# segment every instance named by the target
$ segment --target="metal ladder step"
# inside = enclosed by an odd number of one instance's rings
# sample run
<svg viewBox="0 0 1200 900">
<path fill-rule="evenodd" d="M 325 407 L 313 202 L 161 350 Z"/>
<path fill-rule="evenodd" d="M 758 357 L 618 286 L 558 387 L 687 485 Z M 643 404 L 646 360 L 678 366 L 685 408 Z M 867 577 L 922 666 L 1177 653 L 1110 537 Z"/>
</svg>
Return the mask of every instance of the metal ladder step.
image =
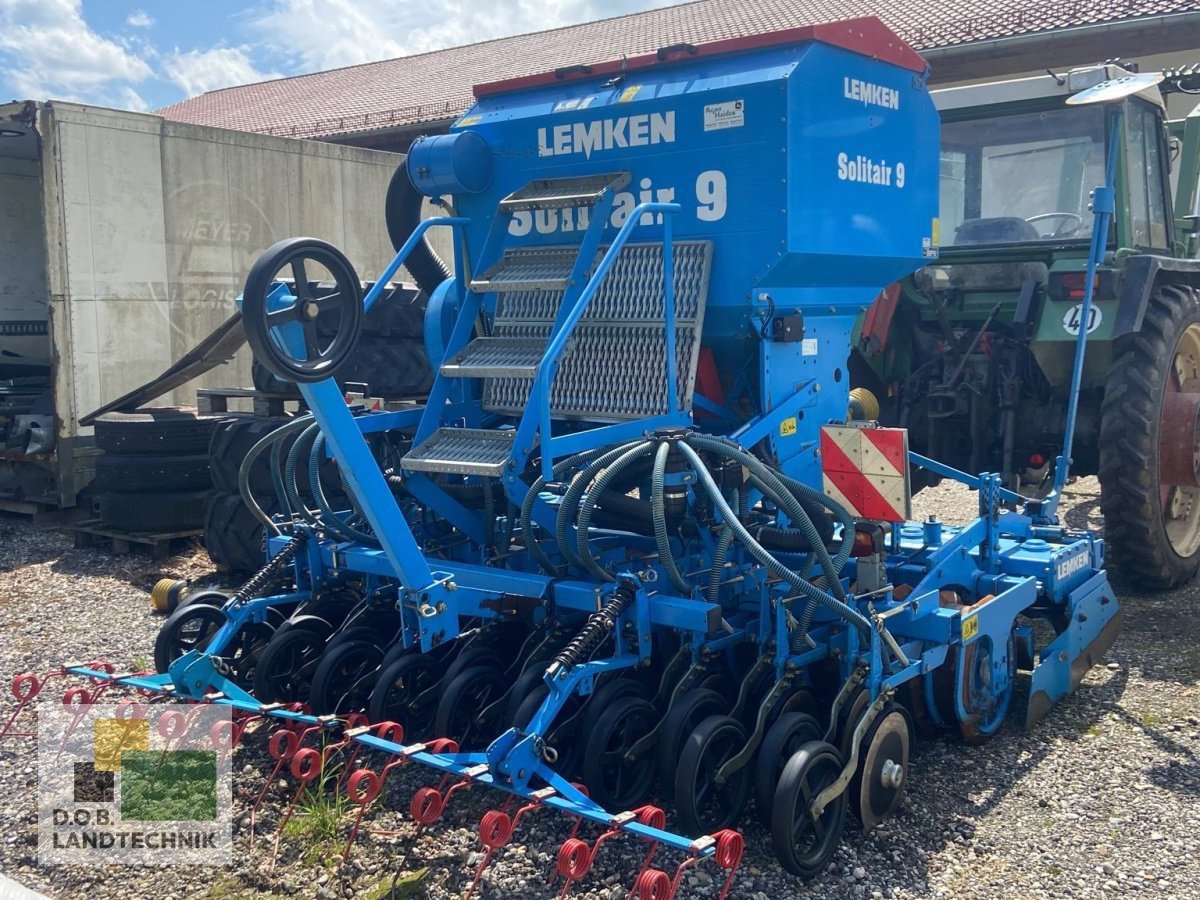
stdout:
<svg viewBox="0 0 1200 900">
<path fill-rule="evenodd" d="M 478 337 L 441 367 L 440 372 L 447 377 L 470 378 L 510 377 L 515 378 L 533 378 L 544 354 L 546 346 L 545 341 L 537 338 L 497 337 Z"/>
<path fill-rule="evenodd" d="M 542 248 L 507 248 L 502 258 L 478 279 L 471 280 L 470 289 L 477 293 L 529 291 L 565 291 L 579 253 L 577 246 Z"/>
<path fill-rule="evenodd" d="M 502 474 L 513 447 L 516 431 L 473 428 L 440 427 L 436 432 L 407 454 L 401 462 L 402 468 L 411 471 L 486 476 L 498 476 Z"/>
<path fill-rule="evenodd" d="M 504 198 L 499 205 L 501 210 L 507 212 L 591 206 L 598 202 L 606 191 L 618 191 L 630 182 L 629 172 L 617 172 L 569 178 L 535 180 Z"/>
</svg>

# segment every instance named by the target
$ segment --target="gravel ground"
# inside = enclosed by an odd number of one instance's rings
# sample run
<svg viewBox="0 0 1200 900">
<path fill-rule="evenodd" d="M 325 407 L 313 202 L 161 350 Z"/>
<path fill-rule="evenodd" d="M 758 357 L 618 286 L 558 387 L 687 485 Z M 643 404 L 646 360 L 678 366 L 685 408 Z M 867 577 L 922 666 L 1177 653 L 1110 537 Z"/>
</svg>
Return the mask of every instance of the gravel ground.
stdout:
<svg viewBox="0 0 1200 900">
<path fill-rule="evenodd" d="M 1200 585 L 1161 595 L 1144 595 L 1118 583 L 1119 596 L 1129 613 L 1123 636 L 1081 688 L 1029 734 L 1022 731 L 1015 715 L 987 747 L 970 747 L 950 738 L 918 740 L 909 776 L 908 796 L 897 816 L 871 835 L 848 830 L 833 868 L 809 886 L 782 874 L 770 855 L 768 837 L 755 822 L 745 822 L 748 854 L 730 896 L 758 900 L 798 897 L 1200 897 Z M 36 769 L 32 742 L 9 738 L 0 747 L 0 872 L 53 897 L 225 898 L 265 893 L 319 898 L 387 895 L 394 873 L 417 885 L 395 896 L 461 897 L 478 856 L 475 826 L 489 799 L 471 791 L 432 832 L 417 837 L 402 811 L 421 780 L 413 769 L 393 782 L 383 809 L 370 813 L 365 828 L 399 835 L 365 834 L 345 866 L 333 863 L 348 830 L 332 843 L 310 833 L 283 839 L 275 872 L 270 869 L 274 827 L 294 788 L 276 786 L 250 845 L 247 812 L 271 767 L 262 734 L 250 734 L 235 758 L 236 862 L 226 869 L 38 868 L 36 857 Z M 47 669 L 68 659 L 106 657 L 125 669 L 146 664 L 161 619 L 148 611 L 147 590 L 163 574 L 216 584 L 207 556 L 197 547 L 161 562 L 76 549 L 62 534 L 35 531 L 22 519 L 0 517 L 0 676 Z M 545 875 L 569 826 L 560 816 L 535 815 L 485 877 L 476 897 L 555 897 Z M 571 895 L 589 898 L 624 898 L 642 850 L 620 841 L 604 850 L 591 874 Z M 974 513 L 974 495 L 951 485 L 919 494 L 917 509 L 961 521 Z M 1066 512 L 1071 525 L 1098 527 L 1098 487 L 1087 479 L 1071 489 Z M 717 896 L 716 870 L 701 868 L 688 878 L 688 896 Z M 7 693 L 0 702 L 0 722 L 12 707 Z"/>
</svg>

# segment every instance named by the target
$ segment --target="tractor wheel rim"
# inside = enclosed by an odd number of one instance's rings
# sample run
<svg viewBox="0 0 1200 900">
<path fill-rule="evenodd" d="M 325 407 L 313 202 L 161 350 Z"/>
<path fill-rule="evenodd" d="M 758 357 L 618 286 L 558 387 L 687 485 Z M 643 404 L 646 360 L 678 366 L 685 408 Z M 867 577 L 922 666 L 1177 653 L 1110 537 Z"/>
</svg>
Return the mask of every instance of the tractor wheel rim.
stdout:
<svg viewBox="0 0 1200 900">
<path fill-rule="evenodd" d="M 1164 486 L 1160 490 L 1160 509 L 1164 532 L 1174 552 L 1183 558 L 1189 558 L 1200 550 L 1200 488 L 1187 485 Z M 1165 391 L 1169 393 L 1200 392 L 1200 323 L 1193 323 L 1181 334 L 1171 361 L 1171 368 L 1167 375 Z"/>
</svg>

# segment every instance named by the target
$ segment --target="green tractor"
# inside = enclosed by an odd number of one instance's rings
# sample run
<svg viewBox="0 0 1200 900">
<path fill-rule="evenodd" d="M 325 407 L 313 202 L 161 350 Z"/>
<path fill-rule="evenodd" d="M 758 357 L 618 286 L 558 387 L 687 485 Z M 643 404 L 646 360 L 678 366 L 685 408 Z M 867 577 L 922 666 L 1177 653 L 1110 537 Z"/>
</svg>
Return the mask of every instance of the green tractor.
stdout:
<svg viewBox="0 0 1200 900">
<path fill-rule="evenodd" d="M 935 91 L 942 118 L 940 222 L 934 225 L 930 264 L 883 294 L 859 322 L 850 366 L 857 414 L 908 429 L 911 450 L 959 469 L 1001 473 L 1007 487 L 1029 498 L 1043 496 L 1053 484 L 1055 457 L 1063 443 L 1073 359 L 1080 329 L 1087 328 L 1088 341 L 1070 473 L 1099 476 L 1109 555 L 1126 577 L 1142 586 L 1166 589 L 1185 583 L 1200 569 L 1200 246 L 1196 180 L 1200 161 L 1200 106 L 1183 121 L 1167 122 L 1163 91 L 1196 91 L 1197 75 L 1180 72 L 1115 104 L 1070 105 L 1065 101 L 1082 90 L 1129 73 L 1109 64 L 1057 74 Z M 1116 207 L 1087 322 L 1081 316 L 1092 227 L 1091 191 L 1103 182 L 1114 116 L 1117 128 L 1115 169 Z M 918 490 L 939 480 L 930 469 L 916 469 L 912 481 Z"/>
</svg>

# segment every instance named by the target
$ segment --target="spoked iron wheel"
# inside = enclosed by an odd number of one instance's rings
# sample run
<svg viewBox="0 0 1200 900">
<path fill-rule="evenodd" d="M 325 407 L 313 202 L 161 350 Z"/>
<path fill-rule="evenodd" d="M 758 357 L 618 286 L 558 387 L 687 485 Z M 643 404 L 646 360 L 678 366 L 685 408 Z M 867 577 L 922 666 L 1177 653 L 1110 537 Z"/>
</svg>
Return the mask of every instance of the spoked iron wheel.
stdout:
<svg viewBox="0 0 1200 900">
<path fill-rule="evenodd" d="M 263 651 L 254 674 L 254 695 L 262 703 L 277 702 L 309 702 L 312 679 L 325 648 L 327 636 L 321 631 L 298 625 L 276 633 Z"/>
<path fill-rule="evenodd" d="M 315 713 L 321 715 L 365 710 L 377 679 L 384 651 L 374 644 L 366 641 L 349 641 L 332 647 L 325 652 L 314 674 L 310 695 L 310 703 Z"/>
<path fill-rule="evenodd" d="M 722 781 L 717 778 L 723 766 L 745 747 L 747 740 L 746 731 L 737 720 L 729 716 L 713 716 L 703 721 L 689 736 L 679 760 L 674 783 L 676 807 L 682 832 L 694 836 L 712 833 L 732 826 L 740 815 L 748 795 L 751 767 L 745 764 Z"/>
<path fill-rule="evenodd" d="M 639 696 L 627 695 L 613 703 L 607 703 L 591 730 L 585 733 L 586 744 L 583 751 L 582 776 L 592 798 L 608 809 L 623 811 L 642 805 L 648 797 L 656 772 L 653 752 L 646 752 L 638 758 L 630 758 L 629 753 L 635 744 L 655 727 L 659 718 L 654 706 Z"/>
<path fill-rule="evenodd" d="M 1114 347 L 1115 358 L 1104 388 L 1099 445 L 1099 473 L 1106 537 L 1113 561 L 1138 588 L 1169 589 L 1187 582 L 1200 570 L 1200 480 L 1197 476 L 1198 420 L 1200 416 L 1200 293 L 1184 285 L 1159 285 L 1148 304 L 1139 331 L 1118 338 Z"/>
<path fill-rule="evenodd" d="M 817 816 L 812 815 L 812 803 L 840 774 L 843 764 L 838 750 L 828 743 L 815 741 L 803 746 L 788 760 L 782 771 L 772 805 L 771 832 L 776 857 L 787 871 L 804 879 L 810 879 L 820 874 L 828 865 L 837 849 L 845 824 L 847 798 L 844 790 Z"/>
<path fill-rule="evenodd" d="M 438 661 L 420 652 L 412 652 L 399 658 L 382 670 L 372 692 L 368 708 L 368 716 L 372 722 L 395 721 L 402 725 L 408 740 L 419 741 L 431 737 L 439 696 L 438 686 L 442 676 L 442 668 Z"/>
</svg>

